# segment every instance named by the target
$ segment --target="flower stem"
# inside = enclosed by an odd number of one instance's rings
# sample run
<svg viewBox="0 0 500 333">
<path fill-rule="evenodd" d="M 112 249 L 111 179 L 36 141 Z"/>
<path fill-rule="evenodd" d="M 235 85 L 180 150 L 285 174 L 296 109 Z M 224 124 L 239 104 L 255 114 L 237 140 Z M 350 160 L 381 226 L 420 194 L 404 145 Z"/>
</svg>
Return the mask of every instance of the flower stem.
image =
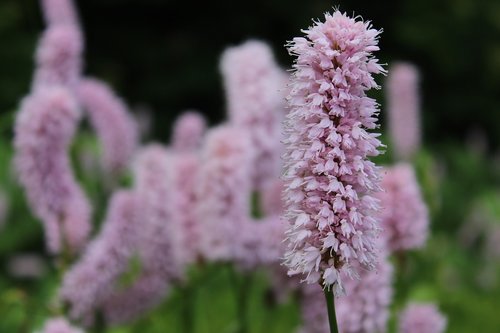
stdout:
<svg viewBox="0 0 500 333">
<path fill-rule="evenodd" d="M 334 299 L 333 291 L 332 291 L 327 288 L 323 290 L 325 295 L 327 305 L 329 321 L 330 331 L 330 333 L 338 333 L 338 329 L 335 310 Z"/>
</svg>

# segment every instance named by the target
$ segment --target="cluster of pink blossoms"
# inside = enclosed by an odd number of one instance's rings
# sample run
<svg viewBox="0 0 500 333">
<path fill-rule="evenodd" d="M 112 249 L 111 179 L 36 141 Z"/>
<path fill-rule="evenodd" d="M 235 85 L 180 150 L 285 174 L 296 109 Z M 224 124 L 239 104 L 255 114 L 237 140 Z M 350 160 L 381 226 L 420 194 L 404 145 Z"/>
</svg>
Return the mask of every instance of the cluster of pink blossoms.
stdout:
<svg viewBox="0 0 500 333">
<path fill-rule="evenodd" d="M 445 331 L 447 324 L 447 319 L 442 315 L 434 304 L 429 304 L 425 303 L 421 304 L 414 303 L 408 305 L 402 313 L 401 312 L 399 323 L 399 333 L 442 333 Z"/>
<path fill-rule="evenodd" d="M 375 212 L 379 210 L 378 202 L 373 195 L 379 188 L 379 168 L 367 158 L 379 155 L 380 142 L 377 138 L 378 134 L 369 132 L 377 128 L 378 105 L 376 101 L 366 96 L 366 90 L 378 87 L 372 75 L 386 72 L 371 55 L 377 49 L 379 31 L 372 29 L 370 24 L 350 18 L 340 12 L 325 15 L 325 22 L 319 22 L 305 31 L 306 38 L 295 38 L 288 46 L 290 54 L 296 55 L 289 98 L 290 111 L 286 119 L 285 159 L 286 205 L 286 218 L 291 222 L 287 232 L 288 251 L 285 255 L 290 274 L 302 274 L 308 283 L 320 282 L 326 287 L 335 286 L 338 291 L 342 290 L 341 271 L 346 272 L 348 276 L 356 275 L 354 266 L 373 267 L 376 262 L 376 250 L 375 241 L 379 228 Z"/>
<path fill-rule="evenodd" d="M 281 133 L 280 123 L 284 114 L 284 94 L 279 92 L 284 90 L 285 76 L 282 69 L 277 66 L 272 51 L 268 45 L 259 41 L 251 40 L 240 45 L 226 49 L 222 56 L 220 65 L 226 90 L 227 106 L 230 122 L 237 127 L 247 131 L 255 150 L 254 165 L 252 169 L 253 187 L 260 189 L 279 176 L 281 164 L 280 159 L 282 148 L 280 143 Z"/>
<path fill-rule="evenodd" d="M 400 251 L 419 248 L 423 247 L 428 237 L 429 219 L 427 207 L 424 201 L 412 165 L 402 163 L 386 169 L 383 176 L 382 185 L 383 191 L 378 194 L 381 204 L 383 208 L 381 212 L 381 223 L 383 230 L 383 237 L 387 238 L 388 248 L 392 251 Z"/>
</svg>

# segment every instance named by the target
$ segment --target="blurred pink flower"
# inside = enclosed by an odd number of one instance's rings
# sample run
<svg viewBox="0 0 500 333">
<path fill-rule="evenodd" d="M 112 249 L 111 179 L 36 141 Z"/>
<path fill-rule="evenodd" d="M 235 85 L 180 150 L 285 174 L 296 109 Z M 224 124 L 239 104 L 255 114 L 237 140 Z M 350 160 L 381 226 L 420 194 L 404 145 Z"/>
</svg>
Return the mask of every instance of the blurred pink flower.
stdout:
<svg viewBox="0 0 500 333">
<path fill-rule="evenodd" d="M 276 180 L 271 182 L 262 190 L 261 194 L 262 198 L 261 200 L 262 206 L 262 210 L 264 215 L 283 215 L 284 209 L 284 199 L 282 194 L 284 189 L 284 184 L 282 180 Z"/>
<path fill-rule="evenodd" d="M 286 121 L 286 132 L 285 175 L 286 219 L 290 221 L 287 236 L 288 251 L 285 256 L 289 274 L 302 274 L 307 283 L 321 282 L 327 288 L 334 286 L 335 291 L 342 291 L 342 271 L 348 276 L 356 275 L 354 267 L 371 268 L 376 264 L 375 241 L 379 228 L 375 212 L 379 209 L 378 202 L 373 195 L 379 189 L 379 168 L 367 158 L 381 154 L 378 149 L 383 144 L 376 138 L 380 135 L 370 131 L 377 128 L 378 105 L 375 100 L 366 96 L 366 91 L 372 88 L 379 88 L 372 75 L 385 72 L 371 52 L 378 50 L 378 31 L 371 28 L 371 24 L 351 18 L 337 11 L 332 14 L 325 14 L 325 22 L 317 22 L 305 32 L 306 37 L 295 38 L 288 46 L 290 53 L 296 56 L 289 100 L 290 109 Z"/>
<path fill-rule="evenodd" d="M 200 161 L 200 157 L 198 152 L 179 152 L 175 151 L 170 153 L 169 173 L 170 173 L 172 196 L 169 204 L 171 208 L 172 221 L 175 237 L 172 238 L 173 246 L 179 250 L 175 251 L 180 255 L 179 261 L 184 265 L 195 262 L 199 256 L 199 244 L 201 236 L 200 225 L 200 219 L 197 214 L 195 207 L 199 204 L 200 194 L 196 190 L 198 185 L 197 182 L 201 168 Z"/>
<path fill-rule="evenodd" d="M 44 224 L 48 248 L 53 253 L 59 253 L 65 244 L 69 250 L 76 250 L 81 248 L 86 242 L 90 229 L 91 208 L 85 195 L 73 175 L 68 154 L 68 149 L 75 132 L 80 116 L 80 112 L 71 94 L 65 89 L 58 87 L 53 87 L 38 90 L 23 100 L 16 119 L 14 144 L 15 148 L 15 164 L 19 179 L 26 191 L 29 203 L 36 216 L 42 220 Z"/>
<path fill-rule="evenodd" d="M 36 53 L 36 65 L 32 88 L 35 89 L 49 85 L 63 85 L 70 89 L 75 89 L 81 74 L 82 68 L 82 61 L 83 43 L 81 34 L 77 27 L 72 25 L 54 25 L 47 28 L 44 32 L 40 40 Z"/>
<path fill-rule="evenodd" d="M 401 62 L 402 63 L 396 63 L 390 67 L 387 83 L 388 122 L 391 139 L 391 144 L 396 156 L 401 159 L 409 159 L 420 149 L 421 133 L 420 106 L 419 79 L 419 73 L 417 68 L 413 64 Z"/>
<path fill-rule="evenodd" d="M 285 83 L 283 72 L 276 63 L 271 49 L 265 42 L 250 40 L 238 46 L 226 49 L 221 58 L 220 67 L 223 77 L 226 91 L 227 107 L 231 124 L 249 132 L 255 151 L 255 166 L 252 170 L 254 185 L 259 189 L 269 181 L 279 177 L 281 164 L 280 157 L 282 150 L 280 142 L 281 134 L 281 122 L 285 105 L 284 98 Z"/>
<path fill-rule="evenodd" d="M 138 144 L 138 128 L 135 120 L 129 112 L 124 102 L 119 98 L 115 94 L 108 85 L 101 81 L 96 79 L 87 78 L 82 80 L 78 87 L 78 96 L 83 107 L 88 114 L 92 125 L 95 129 L 102 145 L 102 165 L 104 170 L 111 173 L 119 173 L 126 169 Z"/>
<path fill-rule="evenodd" d="M 428 210 L 422 196 L 421 191 L 412 166 L 405 163 L 401 163 L 385 169 L 382 182 L 382 187 L 384 191 L 379 193 L 378 196 L 381 202 L 382 209 L 380 214 L 383 231 L 383 237 L 387 238 L 388 246 L 391 251 L 399 251 L 420 248 L 424 246 L 428 237 L 429 229 L 429 221 Z"/>
<path fill-rule="evenodd" d="M 187 111 L 182 114 L 179 117 L 175 122 L 173 127 L 172 146 L 175 151 L 184 152 L 193 151 L 200 148 L 201 144 L 206 128 L 206 120 L 201 114 L 195 111 Z"/>
<path fill-rule="evenodd" d="M 140 220 L 140 226 L 137 232 L 137 251 L 141 264 L 141 271 L 138 278 L 127 289 L 115 289 L 111 297 L 106 300 L 104 307 L 107 322 L 119 323 L 133 320 L 160 303 L 168 291 L 171 284 L 177 282 L 182 278 L 184 273 L 182 264 L 178 259 L 182 256 L 177 252 L 185 250 L 174 246 L 173 239 L 178 236 L 175 232 L 174 222 L 171 209 L 171 201 L 173 197 L 169 168 L 170 158 L 165 148 L 157 144 L 151 144 L 139 150 L 134 166 L 134 177 L 135 183 L 134 190 L 138 199 L 138 208 L 137 213 Z"/>
<path fill-rule="evenodd" d="M 389 309 L 392 299 L 392 290 L 393 270 L 392 266 L 385 256 L 379 262 L 375 270 L 369 271 L 362 271 L 360 279 L 346 279 L 345 284 L 346 296 L 336 299 L 336 314 L 340 332 L 345 333 L 382 333 L 387 331 L 387 323 L 389 316 Z M 323 291 L 319 285 L 304 285 L 301 306 L 304 326 L 301 332 L 306 333 L 329 333 L 328 314 L 326 308 L 326 303 L 323 295 Z"/>
<path fill-rule="evenodd" d="M 201 232 L 200 247 L 200 255 L 209 260 L 224 261 L 231 260 L 235 240 L 242 224 L 250 218 L 250 197 L 251 189 L 250 170 L 253 159 L 253 152 L 250 139 L 245 133 L 234 127 L 223 125 L 210 130 L 207 134 L 200 164 L 200 171 L 197 189 L 197 194 L 200 199 L 197 209 Z"/>
<path fill-rule="evenodd" d="M 128 261 L 136 247 L 137 241 L 137 234 L 140 230 L 138 217 L 139 201 L 135 193 L 128 191 L 121 191 L 114 194 L 110 202 L 106 218 L 102 228 L 97 237 L 89 244 L 80 260 L 65 274 L 59 294 L 60 298 L 70 305 L 70 317 L 82 320 L 88 324 L 93 321 L 93 313 L 110 294 L 117 279 L 127 268 Z"/>
<path fill-rule="evenodd" d="M 399 333 L 442 333 L 445 331 L 447 324 L 447 319 L 438 309 L 434 304 L 417 304 L 413 303 L 408 305 L 400 315 L 399 324 Z"/>
<path fill-rule="evenodd" d="M 84 331 L 71 325 L 65 318 L 61 317 L 57 317 L 49 319 L 48 319 L 41 330 L 34 332 L 37 333 L 84 333 Z"/>
<path fill-rule="evenodd" d="M 59 25 L 72 25 L 79 26 L 78 17 L 76 9 L 73 0 L 41 0 L 41 4 L 43 12 L 46 25 L 50 26 Z"/>
</svg>

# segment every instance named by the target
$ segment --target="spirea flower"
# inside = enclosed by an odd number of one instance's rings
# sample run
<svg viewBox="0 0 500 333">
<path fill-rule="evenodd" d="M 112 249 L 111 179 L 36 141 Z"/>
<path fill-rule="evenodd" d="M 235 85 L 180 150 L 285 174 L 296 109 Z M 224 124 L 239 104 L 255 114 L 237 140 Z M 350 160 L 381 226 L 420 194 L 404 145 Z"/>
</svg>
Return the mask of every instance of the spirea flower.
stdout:
<svg viewBox="0 0 500 333">
<path fill-rule="evenodd" d="M 398 158 L 407 159 L 411 158 L 419 149 L 421 140 L 419 78 L 419 73 L 417 68 L 413 65 L 409 63 L 396 63 L 390 68 L 387 86 L 388 116 L 389 133 L 390 133 L 392 146 L 395 153 Z"/>
<path fill-rule="evenodd" d="M 135 183 L 134 190 L 138 198 L 138 215 L 140 219 L 140 228 L 137 233 L 138 240 L 137 251 L 141 264 L 141 271 L 139 276 L 130 287 L 123 290 L 117 289 L 104 305 L 106 321 L 116 323 L 133 320 L 146 311 L 159 304 L 168 291 L 171 284 L 176 282 L 183 277 L 183 268 L 178 259 L 182 256 L 176 252 L 184 249 L 174 247 L 172 238 L 177 237 L 174 231 L 170 202 L 173 196 L 169 171 L 170 160 L 166 150 L 163 146 L 156 144 L 150 144 L 139 151 L 134 166 L 134 177 Z M 109 304 L 116 304 L 114 308 Z"/>
<path fill-rule="evenodd" d="M 65 247 L 69 250 L 76 250 L 82 247 L 85 243 L 90 230 L 90 222 L 91 210 L 88 200 L 73 175 L 68 154 L 68 149 L 80 118 L 80 112 L 72 95 L 65 88 L 53 87 L 38 90 L 24 99 L 16 119 L 14 144 L 15 148 L 15 161 L 16 169 L 20 182 L 26 191 L 29 203 L 36 216 L 42 220 L 45 228 L 48 249 L 53 253 L 59 253 Z"/>
<path fill-rule="evenodd" d="M 182 152 L 193 151 L 197 149 L 201 146 L 201 142 L 206 129 L 206 120 L 201 114 L 195 111 L 186 111 L 175 121 L 173 128 L 172 143 L 172 148 L 176 151 Z"/>
<path fill-rule="evenodd" d="M 409 304 L 403 312 L 401 313 L 399 323 L 399 333 L 442 333 L 445 331 L 447 324 L 447 319 L 438 309 L 434 304 L 427 304 Z"/>
<path fill-rule="evenodd" d="M 110 294 L 117 278 L 126 270 L 129 259 L 136 248 L 137 240 L 137 234 L 140 230 L 138 215 L 139 202 L 135 193 L 128 191 L 120 191 L 113 195 L 108 210 L 102 229 L 97 237 L 89 244 L 80 260 L 65 274 L 59 294 L 60 298 L 70 306 L 70 317 L 90 323 L 93 319 L 93 313 Z"/>
<path fill-rule="evenodd" d="M 83 43 L 81 34 L 77 27 L 72 25 L 54 25 L 47 28 L 44 32 L 38 46 L 36 53 L 36 66 L 34 78 L 32 85 L 34 89 L 50 85 L 62 85 L 72 89 L 76 88 L 82 69 L 82 61 Z"/>
<path fill-rule="evenodd" d="M 379 188 L 379 168 L 367 158 L 379 155 L 380 142 L 377 138 L 378 134 L 369 131 L 377 128 L 378 105 L 376 101 L 366 96 L 366 90 L 378 87 L 372 75 L 385 72 L 371 53 L 377 49 L 379 31 L 371 28 L 371 24 L 350 18 L 337 11 L 325 16 L 325 22 L 318 22 L 305 31 L 306 37 L 295 38 L 288 46 L 289 52 L 297 57 L 294 66 L 295 71 L 291 80 L 291 92 L 288 98 L 290 110 L 285 123 L 285 176 L 286 218 L 291 222 L 287 232 L 288 251 L 285 257 L 290 274 L 303 274 L 308 283 L 320 282 L 326 287 L 335 286 L 337 291 L 341 291 L 341 271 L 346 272 L 348 276 L 356 275 L 353 266 L 374 267 L 376 260 L 374 240 L 379 228 L 374 212 L 378 210 L 378 204 L 373 195 Z"/>
<path fill-rule="evenodd" d="M 284 94 L 279 91 L 284 89 L 283 71 L 279 68 L 274 59 L 271 49 L 265 42 L 250 40 L 239 46 L 228 48 L 222 56 L 220 66 L 224 81 L 230 122 L 236 126 L 248 131 L 255 149 L 255 164 L 252 177 L 255 185 L 259 189 L 267 182 L 279 177 L 281 164 L 280 157 L 282 150 L 280 142 L 281 128 L 280 124 L 282 119 L 284 106 Z"/>
<path fill-rule="evenodd" d="M 71 325 L 65 318 L 61 317 L 55 317 L 57 318 L 52 318 L 46 321 L 42 329 L 34 333 L 84 333 L 84 331 Z"/>
<path fill-rule="evenodd" d="M 383 208 L 380 213 L 383 232 L 383 237 L 387 238 L 388 246 L 391 251 L 397 251 L 421 248 L 425 243 L 427 239 L 429 230 L 429 219 L 427 207 L 423 199 L 419 185 L 412 166 L 405 163 L 401 163 L 386 169 L 383 175 L 382 185 L 383 191 L 378 194 Z"/>
<path fill-rule="evenodd" d="M 340 332 L 345 333 L 385 333 L 387 330 L 387 323 L 389 316 L 389 307 L 392 300 L 392 288 L 393 268 L 387 259 L 383 258 L 378 264 L 375 270 L 369 271 L 362 271 L 360 279 L 345 279 L 346 296 L 336 299 L 336 314 Z M 302 333 L 326 333 L 330 332 L 329 328 L 327 308 L 322 289 L 319 285 L 304 285 L 303 289 L 301 306 L 303 322 Z"/>
<path fill-rule="evenodd" d="M 51 26 L 58 25 L 73 25 L 77 26 L 79 24 L 78 17 L 76 9 L 72 0 L 41 0 L 41 4 L 46 24 Z"/>
<path fill-rule="evenodd" d="M 138 129 L 135 120 L 128 111 L 124 102 L 119 98 L 115 94 L 108 85 L 103 82 L 96 79 L 87 78 L 82 80 L 78 87 L 78 96 L 82 105 L 88 114 L 92 125 L 95 129 L 102 145 L 102 165 L 104 170 L 111 173 L 118 173 L 124 170 L 128 165 L 136 148 L 138 141 Z"/>
<path fill-rule="evenodd" d="M 207 134 L 200 164 L 200 171 L 197 189 L 200 200 L 197 208 L 197 212 L 201 227 L 200 251 L 202 256 L 210 260 L 228 261 L 232 259 L 233 240 L 238 239 L 235 236 L 239 229 L 239 225 L 249 218 L 250 210 L 250 194 L 251 190 L 250 175 L 250 170 L 253 159 L 253 153 L 250 138 L 243 133 L 237 128 L 224 125 L 210 130 Z"/>
</svg>

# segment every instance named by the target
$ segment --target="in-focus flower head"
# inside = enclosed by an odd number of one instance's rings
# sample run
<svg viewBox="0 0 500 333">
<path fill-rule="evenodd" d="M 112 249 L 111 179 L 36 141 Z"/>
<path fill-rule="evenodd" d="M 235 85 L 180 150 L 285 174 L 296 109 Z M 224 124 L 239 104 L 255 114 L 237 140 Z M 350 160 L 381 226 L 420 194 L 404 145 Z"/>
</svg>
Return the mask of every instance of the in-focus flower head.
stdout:
<svg viewBox="0 0 500 333">
<path fill-rule="evenodd" d="M 410 159 L 418 150 L 420 146 L 421 136 L 419 77 L 419 73 L 417 67 L 409 63 L 400 62 L 393 64 L 390 68 L 387 84 L 388 118 L 389 131 L 391 138 L 391 143 L 396 156 L 406 160 Z"/>
<path fill-rule="evenodd" d="M 412 166 L 405 163 L 401 163 L 389 168 L 386 168 L 383 174 L 382 185 L 383 191 L 378 193 L 382 208 L 380 215 L 383 232 L 382 236 L 386 238 L 390 251 L 399 251 L 419 248 L 423 247 L 427 239 L 429 231 L 429 221 L 428 210 L 422 196 L 421 191 Z"/>
<path fill-rule="evenodd" d="M 414 303 L 408 305 L 400 315 L 399 324 L 399 333 L 442 333 L 445 331 L 447 324 L 447 319 L 438 309 L 434 304 L 423 303 L 421 304 Z"/>
<path fill-rule="evenodd" d="M 186 111 L 176 120 L 173 127 L 172 144 L 173 149 L 177 151 L 194 151 L 200 147 L 206 128 L 206 120 L 199 112 L 193 111 Z"/>
<path fill-rule="evenodd" d="M 364 269 L 375 266 L 377 252 L 375 241 L 379 228 L 374 212 L 378 210 L 378 200 L 372 195 L 379 189 L 379 168 L 367 158 L 378 155 L 382 143 L 376 138 L 380 135 L 369 131 L 377 128 L 378 105 L 375 100 L 366 96 L 366 91 L 372 88 L 379 88 L 372 75 L 386 72 L 372 55 L 377 49 L 379 31 L 372 28 L 370 24 L 336 11 L 332 14 L 325 14 L 325 22 L 317 22 L 305 31 L 306 37 L 295 38 L 288 46 L 290 53 L 296 57 L 288 100 L 290 108 L 285 124 L 285 175 L 286 219 L 291 222 L 287 232 L 288 251 L 285 257 L 290 274 L 301 274 L 308 283 L 320 282 L 326 287 L 335 286 L 337 291 L 342 291 L 342 270 L 349 276 L 355 276 L 358 262 Z"/>
</svg>

